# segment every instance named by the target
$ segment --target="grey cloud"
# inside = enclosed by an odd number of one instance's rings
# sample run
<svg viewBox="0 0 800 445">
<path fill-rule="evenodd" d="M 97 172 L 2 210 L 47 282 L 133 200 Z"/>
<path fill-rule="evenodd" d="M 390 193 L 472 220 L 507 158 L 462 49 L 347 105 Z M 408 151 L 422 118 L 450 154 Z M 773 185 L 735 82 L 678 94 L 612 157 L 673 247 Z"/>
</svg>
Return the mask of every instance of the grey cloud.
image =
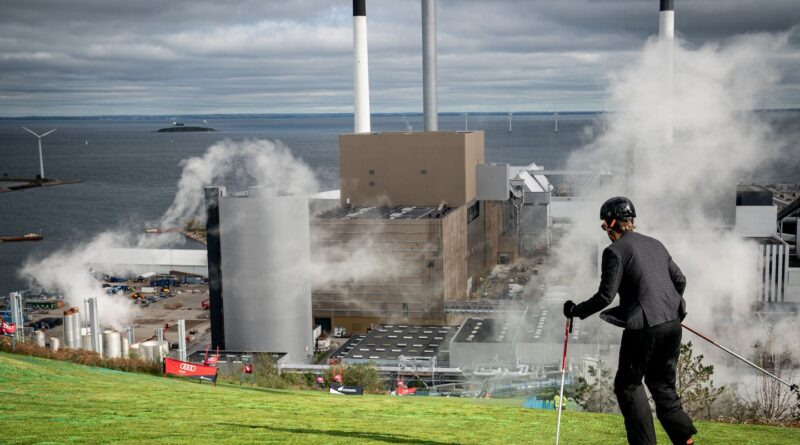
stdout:
<svg viewBox="0 0 800 445">
<path fill-rule="evenodd" d="M 102 0 L 60 1 L 4 0 L 0 8 L 0 115 L 96 114 L 119 113 L 282 112 L 349 111 L 352 103 L 352 40 L 350 1 L 314 0 L 277 1 L 141 0 L 130 2 Z M 506 0 L 502 1 L 438 0 L 440 110 L 544 110 L 558 102 L 571 109 L 598 109 L 603 100 L 608 75 L 628 63 L 647 38 L 656 34 L 658 1 L 652 0 Z M 421 47 L 419 0 L 368 1 L 369 50 L 373 111 L 415 111 L 421 108 Z M 794 0 L 677 1 L 677 31 L 693 46 L 745 33 L 786 31 L 800 22 L 800 12 Z M 800 38 L 793 34 L 788 48 L 774 55 L 783 78 L 775 97 L 780 106 L 799 106 Z"/>
</svg>

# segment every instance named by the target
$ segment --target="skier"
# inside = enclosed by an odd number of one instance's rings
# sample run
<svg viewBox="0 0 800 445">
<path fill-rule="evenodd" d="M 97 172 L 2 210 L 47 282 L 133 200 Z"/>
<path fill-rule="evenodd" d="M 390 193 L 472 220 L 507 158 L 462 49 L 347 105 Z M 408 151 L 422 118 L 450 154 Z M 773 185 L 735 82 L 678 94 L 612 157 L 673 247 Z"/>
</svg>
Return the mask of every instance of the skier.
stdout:
<svg viewBox="0 0 800 445">
<path fill-rule="evenodd" d="M 681 343 L 681 322 L 686 314 L 683 294 L 686 284 L 684 276 L 665 248 L 658 240 L 634 232 L 636 212 L 632 202 L 624 197 L 612 197 L 603 204 L 600 211 L 602 227 L 612 242 L 603 252 L 601 281 L 598 292 L 587 300 L 577 305 L 570 300 L 565 303 L 563 310 L 566 318 L 578 317 L 584 319 L 608 306 L 619 292 L 620 305 L 600 313 L 600 318 L 614 325 L 624 328 L 620 346 L 618 370 L 614 380 L 614 390 L 623 416 L 629 443 L 637 445 L 656 444 L 656 439 L 651 410 L 642 382 L 646 384 L 655 403 L 657 416 L 673 444 L 693 444 L 692 436 L 697 432 L 689 416 L 684 412 L 675 387 L 677 362 Z"/>
</svg>

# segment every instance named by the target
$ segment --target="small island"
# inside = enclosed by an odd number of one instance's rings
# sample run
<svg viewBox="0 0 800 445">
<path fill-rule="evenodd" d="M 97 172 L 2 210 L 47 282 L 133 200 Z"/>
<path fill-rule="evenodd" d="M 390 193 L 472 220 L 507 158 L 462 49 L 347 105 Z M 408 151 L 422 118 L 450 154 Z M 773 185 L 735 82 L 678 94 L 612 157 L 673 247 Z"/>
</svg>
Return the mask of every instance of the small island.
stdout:
<svg viewBox="0 0 800 445">
<path fill-rule="evenodd" d="M 37 174 L 35 178 L 19 177 L 10 177 L 6 174 L 0 177 L 0 193 L 16 191 L 24 191 L 22 190 L 38 187 L 43 187 L 70 184 L 76 184 L 83 181 L 80 179 L 69 179 L 47 178 L 42 178 Z M 1 184 L 5 182 L 9 184 Z"/>
<path fill-rule="evenodd" d="M 201 132 L 216 131 L 215 129 L 208 127 L 184 126 L 172 126 L 170 127 L 162 128 L 156 131 L 159 132 Z"/>
</svg>

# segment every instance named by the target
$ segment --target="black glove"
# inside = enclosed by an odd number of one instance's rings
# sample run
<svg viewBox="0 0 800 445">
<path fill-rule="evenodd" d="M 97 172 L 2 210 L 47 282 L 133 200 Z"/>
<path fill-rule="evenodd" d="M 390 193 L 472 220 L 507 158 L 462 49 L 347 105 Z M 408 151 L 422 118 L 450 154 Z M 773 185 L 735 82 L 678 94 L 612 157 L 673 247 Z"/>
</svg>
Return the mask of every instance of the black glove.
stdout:
<svg viewBox="0 0 800 445">
<path fill-rule="evenodd" d="M 564 315 L 568 318 L 572 318 L 575 316 L 573 313 L 574 310 L 577 305 L 573 302 L 569 300 L 564 303 L 563 310 Z"/>
</svg>

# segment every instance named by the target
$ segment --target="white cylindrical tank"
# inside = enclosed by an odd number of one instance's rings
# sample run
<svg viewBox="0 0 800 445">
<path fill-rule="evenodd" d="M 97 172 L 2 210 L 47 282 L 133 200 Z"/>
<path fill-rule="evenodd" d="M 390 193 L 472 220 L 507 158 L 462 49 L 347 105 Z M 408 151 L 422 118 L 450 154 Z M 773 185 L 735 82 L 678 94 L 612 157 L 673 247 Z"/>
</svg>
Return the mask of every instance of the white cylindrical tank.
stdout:
<svg viewBox="0 0 800 445">
<path fill-rule="evenodd" d="M 102 337 L 103 347 L 103 356 L 107 358 L 121 358 L 121 342 L 120 335 L 118 331 L 111 330 L 103 331 Z"/>
<path fill-rule="evenodd" d="M 141 360 L 148 362 L 153 362 L 154 351 L 157 346 L 158 342 L 153 340 L 142 342 L 138 344 L 139 356 Z"/>
<path fill-rule="evenodd" d="M 81 348 L 81 315 L 78 307 L 71 308 L 73 320 L 73 344 L 69 347 L 76 348 Z"/>
<path fill-rule="evenodd" d="M 129 358 L 130 347 L 129 342 L 127 338 L 123 337 L 121 340 L 121 357 L 126 359 Z"/>
<path fill-rule="evenodd" d="M 308 200 L 307 196 L 280 196 L 274 188 L 250 187 L 248 197 L 223 196 L 219 200 L 222 285 L 224 291 L 224 306 L 225 346 L 227 350 L 288 353 L 291 362 L 304 362 L 313 351 L 311 304 L 309 223 Z"/>
<path fill-rule="evenodd" d="M 152 341 L 146 341 L 139 344 L 139 355 L 143 361 L 155 363 L 160 363 L 169 351 L 168 352 L 169 344 L 165 341 L 150 340 Z"/>
<path fill-rule="evenodd" d="M 35 332 L 35 341 L 37 345 L 41 347 L 45 347 L 45 332 L 40 330 Z"/>
<path fill-rule="evenodd" d="M 70 310 L 64 311 L 63 314 L 64 347 L 70 348 L 73 347 L 74 341 L 74 328 L 73 324 L 74 320 L 71 309 Z"/>
<path fill-rule="evenodd" d="M 134 343 L 130 345 L 129 350 L 129 356 L 133 354 L 134 355 L 141 360 L 141 356 L 140 343 Z"/>
<path fill-rule="evenodd" d="M 50 347 L 51 351 L 56 352 L 59 350 L 60 346 L 60 339 L 55 337 L 51 337 L 50 340 Z"/>
<path fill-rule="evenodd" d="M 85 328 L 82 328 L 80 332 L 81 332 L 81 349 L 87 350 L 90 351 L 92 350 L 92 341 L 91 336 L 89 333 L 89 329 Z"/>
<path fill-rule="evenodd" d="M 167 341 L 162 341 L 160 347 L 161 345 L 160 351 L 159 362 L 164 358 L 169 356 L 170 350 L 170 343 Z"/>
</svg>

